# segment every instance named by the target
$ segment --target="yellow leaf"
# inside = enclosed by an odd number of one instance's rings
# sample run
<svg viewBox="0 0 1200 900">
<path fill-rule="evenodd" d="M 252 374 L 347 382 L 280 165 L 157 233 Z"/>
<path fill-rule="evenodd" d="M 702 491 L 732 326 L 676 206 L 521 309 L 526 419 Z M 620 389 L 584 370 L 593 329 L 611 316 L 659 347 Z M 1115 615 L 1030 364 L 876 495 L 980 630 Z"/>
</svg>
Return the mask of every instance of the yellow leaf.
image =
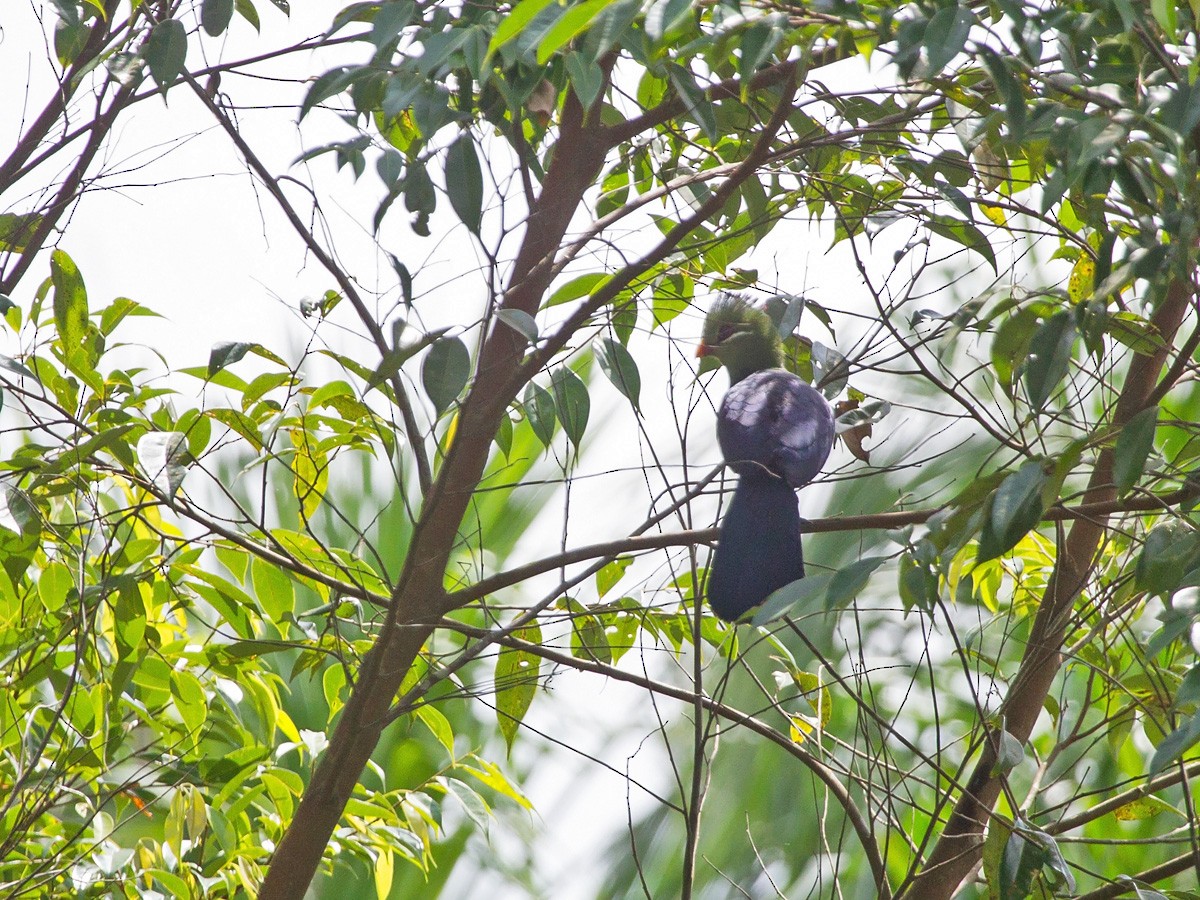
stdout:
<svg viewBox="0 0 1200 900">
<path fill-rule="evenodd" d="M 309 521 L 322 500 L 328 481 L 328 460 L 326 454 L 318 446 L 315 436 L 303 429 L 292 429 L 291 436 L 295 451 L 292 464 L 294 478 L 293 489 L 301 508 L 301 523 Z"/>
<path fill-rule="evenodd" d="M 1077 303 L 1091 296 L 1094 286 L 1095 264 L 1089 255 L 1081 255 L 1072 269 L 1068 284 L 1068 295 L 1072 302 Z"/>
<path fill-rule="evenodd" d="M 1118 821 L 1133 821 L 1151 818 L 1165 811 L 1173 812 L 1180 816 L 1179 811 L 1169 804 L 1154 796 L 1146 796 L 1132 801 L 1114 810 L 1113 815 Z"/>
<path fill-rule="evenodd" d="M 790 732 L 790 738 L 792 742 L 798 745 L 805 743 L 807 739 L 816 729 L 812 721 L 808 717 L 801 715 L 796 714 L 788 716 L 791 723 Z"/>
<path fill-rule="evenodd" d="M 1007 218 L 1003 209 L 998 206 L 984 204 L 981 208 L 985 216 L 992 222 L 998 226 L 1004 227 L 1007 222 Z"/>
<path fill-rule="evenodd" d="M 380 851 L 374 867 L 374 880 L 377 897 L 381 900 L 386 900 L 391 891 L 394 874 L 394 859 L 391 851 Z"/>
</svg>

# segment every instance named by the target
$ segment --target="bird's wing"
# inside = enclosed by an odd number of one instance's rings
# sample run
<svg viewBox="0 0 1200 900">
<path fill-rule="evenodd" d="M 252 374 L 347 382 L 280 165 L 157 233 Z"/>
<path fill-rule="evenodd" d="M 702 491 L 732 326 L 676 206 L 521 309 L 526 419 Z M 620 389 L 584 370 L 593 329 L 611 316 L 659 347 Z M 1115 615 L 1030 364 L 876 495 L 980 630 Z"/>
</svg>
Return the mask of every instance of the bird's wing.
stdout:
<svg viewBox="0 0 1200 900">
<path fill-rule="evenodd" d="M 722 403 L 718 421 L 718 439 L 726 461 L 741 474 L 754 470 L 767 471 L 786 480 L 794 488 L 810 482 L 819 472 L 831 452 L 834 436 L 834 422 L 831 408 L 823 396 L 796 376 L 782 369 L 769 369 L 754 373 L 731 386 Z"/>
</svg>

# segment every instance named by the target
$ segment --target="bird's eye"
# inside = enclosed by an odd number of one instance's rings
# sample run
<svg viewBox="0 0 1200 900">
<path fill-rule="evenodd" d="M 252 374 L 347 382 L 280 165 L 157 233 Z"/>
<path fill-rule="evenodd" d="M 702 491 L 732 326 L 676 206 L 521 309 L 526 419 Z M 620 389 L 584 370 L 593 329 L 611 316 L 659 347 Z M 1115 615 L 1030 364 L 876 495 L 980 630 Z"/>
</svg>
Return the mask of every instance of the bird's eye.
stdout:
<svg viewBox="0 0 1200 900">
<path fill-rule="evenodd" d="M 728 339 L 735 333 L 737 329 L 735 325 L 731 323 L 721 324 L 718 330 L 716 343 L 720 344 L 724 342 Z"/>
</svg>

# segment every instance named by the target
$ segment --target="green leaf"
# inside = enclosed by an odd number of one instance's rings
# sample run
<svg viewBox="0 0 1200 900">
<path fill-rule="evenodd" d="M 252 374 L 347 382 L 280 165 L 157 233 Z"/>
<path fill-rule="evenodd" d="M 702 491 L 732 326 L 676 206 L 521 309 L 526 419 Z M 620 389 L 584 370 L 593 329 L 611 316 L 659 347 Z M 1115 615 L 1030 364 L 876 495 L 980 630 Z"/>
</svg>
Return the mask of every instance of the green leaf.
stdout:
<svg viewBox="0 0 1200 900">
<path fill-rule="evenodd" d="M 239 361 L 257 345 L 253 343 L 241 342 L 221 342 L 214 345 L 210 351 L 208 366 L 208 377 L 212 377 L 227 366 Z"/>
<path fill-rule="evenodd" d="M 588 273 L 572 279 L 564 284 L 553 292 L 543 305 L 544 309 L 572 301 L 591 294 L 599 287 L 610 280 L 611 276 L 603 273 Z"/>
<path fill-rule="evenodd" d="M 65 354 L 69 357 L 83 345 L 87 330 L 88 304 L 86 291 L 80 271 L 65 251 L 55 250 L 52 254 L 50 264 L 52 282 L 54 286 L 53 306 L 55 322 Z"/>
<path fill-rule="evenodd" d="M 169 19 L 154 26 L 147 41 L 143 52 L 152 76 L 164 93 L 178 78 L 184 67 L 187 48 L 186 30 L 182 22 L 175 19 Z"/>
<path fill-rule="evenodd" d="M 604 82 L 603 72 L 597 63 L 578 52 L 572 51 L 565 56 L 565 66 L 573 88 L 584 110 L 590 109 L 600 93 Z"/>
<path fill-rule="evenodd" d="M 1029 352 L 1023 371 L 1024 382 L 1030 404 L 1035 411 L 1041 411 L 1056 388 L 1067 375 L 1077 331 L 1072 314 L 1064 310 L 1053 315 L 1040 325 L 1030 341 Z"/>
<path fill-rule="evenodd" d="M 1042 489 L 1046 479 L 1041 460 L 1030 460 L 1000 483 L 988 506 L 975 562 L 981 563 L 999 556 L 1009 551 L 1039 522 L 1043 509 Z"/>
<path fill-rule="evenodd" d="M 694 6 L 691 0 L 655 0 L 646 12 L 645 23 L 645 30 L 647 35 L 656 42 L 661 42 L 666 35 L 670 34 L 680 27 L 688 16 L 694 14 Z"/>
<path fill-rule="evenodd" d="M 1153 448 L 1158 412 L 1158 406 L 1152 406 L 1136 414 L 1121 430 L 1114 449 L 1113 477 L 1120 496 L 1124 496 L 1134 485 L 1142 475 L 1148 457 Z"/>
<path fill-rule="evenodd" d="M 419 706 L 414 712 L 415 716 L 422 722 L 445 749 L 452 759 L 454 758 L 454 735 L 452 727 L 448 719 L 434 706 Z"/>
<path fill-rule="evenodd" d="M 1001 730 L 999 734 L 997 759 L 994 770 L 994 774 L 1006 774 L 1010 772 L 1022 763 L 1025 755 L 1022 743 L 1014 736 L 1006 730 Z"/>
<path fill-rule="evenodd" d="M 539 65 L 545 65 L 556 52 L 589 27 L 595 18 L 616 0 L 584 0 L 584 2 L 570 6 L 564 14 L 545 33 L 538 44 L 537 61 Z"/>
<path fill-rule="evenodd" d="M 81 20 L 75 7 L 57 3 L 60 17 L 55 26 L 54 38 L 55 56 L 63 67 L 71 65 L 87 44 L 89 29 L 87 23 Z"/>
<path fill-rule="evenodd" d="M 597 341 L 595 347 L 597 357 L 602 371 L 609 380 L 631 403 L 635 411 L 640 412 L 639 400 L 641 383 L 637 365 L 631 353 L 621 343 L 606 337 Z"/>
<path fill-rule="evenodd" d="M 20 253 L 28 247 L 28 240 L 42 223 L 44 217 L 37 213 L 2 213 L 0 217 L 0 251 Z M 0 301 L 0 315 L 7 310 L 4 304 Z M 11 300 L 7 301 L 11 306 Z"/>
<path fill-rule="evenodd" d="M 201 13 L 201 25 L 210 36 L 217 37 L 225 31 L 231 22 L 234 10 L 234 0 L 204 0 Z"/>
<path fill-rule="evenodd" d="M 671 272 L 659 279 L 655 285 L 652 302 L 652 311 L 654 322 L 652 330 L 670 321 L 689 308 L 694 292 L 694 284 L 688 276 L 677 272 Z"/>
<path fill-rule="evenodd" d="M 605 565 L 596 574 L 595 578 L 598 598 L 603 598 L 611 588 L 617 584 L 633 561 L 633 557 L 618 557 Z"/>
<path fill-rule="evenodd" d="M 810 575 L 792 582 L 769 595 L 753 617 L 751 623 L 756 626 L 764 625 L 788 612 L 794 607 L 798 607 L 801 612 L 810 612 L 820 609 L 825 609 L 825 601 L 834 573 L 821 573 L 816 575 Z"/>
<path fill-rule="evenodd" d="M 529 344 L 536 344 L 539 334 L 539 330 L 535 319 L 525 311 L 518 309 L 501 309 L 496 312 L 496 316 L 502 323 L 525 337 Z"/>
<path fill-rule="evenodd" d="M 0 356 L 0 369 L 4 369 L 24 377 L 36 378 L 33 372 L 19 362 L 7 356 Z"/>
<path fill-rule="evenodd" d="M 544 446 L 549 447 L 552 440 L 556 421 L 555 402 L 552 395 L 534 382 L 530 382 L 526 389 L 523 404 L 525 414 L 535 434 Z"/>
<path fill-rule="evenodd" d="M 748 97 L 752 76 L 768 60 L 785 33 L 784 29 L 778 26 L 773 17 L 768 21 L 756 22 L 743 33 L 740 47 L 739 74 L 742 83 L 741 92 L 743 98 Z"/>
<path fill-rule="evenodd" d="M 995 254 L 987 238 L 977 226 L 945 215 L 935 215 L 926 219 L 926 226 L 933 232 L 980 254 L 990 264 L 994 271 L 998 271 Z"/>
<path fill-rule="evenodd" d="M 466 784 L 455 779 L 443 778 L 442 780 L 449 792 L 458 799 L 468 816 L 479 829 L 486 832 L 490 822 L 490 810 L 487 804 L 481 796 Z"/>
<path fill-rule="evenodd" d="M 294 452 L 291 461 L 291 466 L 293 473 L 293 491 L 300 506 L 301 523 L 309 522 L 322 501 L 328 484 L 329 474 L 329 458 L 320 445 L 315 435 L 303 429 L 296 428 L 291 430 L 291 436 Z"/>
<path fill-rule="evenodd" d="M 359 69 L 342 66 L 331 70 L 316 78 L 313 82 L 301 105 L 299 119 L 302 120 L 313 107 L 327 99 L 340 93 L 348 87 L 359 73 Z"/>
<path fill-rule="evenodd" d="M 437 197 L 433 183 L 424 166 L 410 166 L 404 182 L 404 194 L 405 206 L 408 211 L 416 214 L 409 225 L 418 236 L 426 237 L 430 236 L 429 219 L 436 207 Z M 376 220 L 376 230 L 378 230 L 378 220 Z"/>
<path fill-rule="evenodd" d="M 551 387 L 553 391 L 557 415 L 563 426 L 565 432 L 578 451 L 587 426 L 590 412 L 590 399 L 585 383 L 572 371 L 565 366 L 559 368 L 552 377 Z"/>
<path fill-rule="evenodd" d="M 539 683 L 540 659 L 536 654 L 508 646 L 502 646 L 498 655 L 494 677 L 498 723 L 510 754 L 514 740 L 520 725 L 533 700 Z M 535 622 L 516 630 L 513 637 L 526 643 L 540 645 L 542 640 L 540 628 Z"/>
<path fill-rule="evenodd" d="M 519 35 L 533 18 L 549 6 L 555 0 L 521 0 L 499 24 L 489 44 L 487 53 L 489 57 L 498 49 Z"/>
<path fill-rule="evenodd" d="M 293 581 L 283 569 L 256 556 L 251 563 L 251 575 L 255 596 L 266 618 L 271 621 L 278 623 L 294 612 L 295 602 L 295 594 Z"/>
<path fill-rule="evenodd" d="M 667 67 L 669 78 L 677 93 L 694 119 L 704 133 L 710 144 L 716 144 L 720 136 L 712 103 L 697 83 L 691 72 L 677 63 L 669 63 Z"/>
<path fill-rule="evenodd" d="M 440 328 L 426 334 L 417 339 L 406 344 L 398 344 L 384 356 L 379 365 L 368 380 L 367 389 L 369 390 L 385 382 L 398 372 L 401 366 L 410 358 L 440 338 L 449 328 Z"/>
<path fill-rule="evenodd" d="M 473 140 L 468 132 L 463 132 L 448 149 L 446 164 L 447 191 L 452 207 L 461 220 L 473 234 L 479 236 L 481 224 L 483 195 L 482 172 Z"/>
<path fill-rule="evenodd" d="M 833 573 L 825 597 L 825 608 L 829 610 L 845 606 L 856 597 L 866 586 L 872 573 L 881 565 L 887 561 L 887 557 L 875 556 L 860 559 Z"/>
<path fill-rule="evenodd" d="M 439 418 L 458 397 L 467 383 L 471 366 L 469 350 L 459 337 L 445 337 L 433 344 L 422 365 L 422 382 Z"/>
<path fill-rule="evenodd" d="M 1147 776 L 1152 777 L 1173 762 L 1177 760 L 1200 740 L 1200 711 L 1183 720 L 1180 726 L 1173 731 L 1159 743 L 1151 760 Z"/>
<path fill-rule="evenodd" d="M 1195 565 L 1200 554 L 1200 534 L 1185 525 L 1177 524 L 1158 525 L 1147 535 L 1135 569 L 1135 585 L 1139 590 L 1154 594 L 1165 595 L 1174 591 Z"/>
<path fill-rule="evenodd" d="M 928 71 L 925 75 L 932 77 L 940 74 L 949 62 L 962 51 L 974 20 L 974 15 L 971 10 L 961 6 L 949 6 L 941 9 L 930 19 L 926 28 L 923 42 L 927 53 Z"/>
<path fill-rule="evenodd" d="M 235 0 L 235 8 L 238 14 L 242 16 L 258 33 L 261 29 L 260 19 L 255 6 L 252 0 Z"/>
</svg>

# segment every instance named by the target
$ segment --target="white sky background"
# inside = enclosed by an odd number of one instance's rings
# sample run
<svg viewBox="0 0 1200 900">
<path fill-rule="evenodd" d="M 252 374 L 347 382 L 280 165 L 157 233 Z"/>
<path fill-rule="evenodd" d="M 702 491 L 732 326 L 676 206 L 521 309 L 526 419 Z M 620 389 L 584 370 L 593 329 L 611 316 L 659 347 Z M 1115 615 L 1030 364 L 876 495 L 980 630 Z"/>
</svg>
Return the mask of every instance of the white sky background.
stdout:
<svg viewBox="0 0 1200 900">
<path fill-rule="evenodd" d="M 254 185 L 227 138 L 185 85 L 177 85 L 164 102 L 152 97 L 124 115 L 104 154 L 107 190 L 92 192 L 75 210 L 58 245 L 73 257 L 83 273 L 93 309 L 118 296 L 129 296 L 167 318 L 126 320 L 117 337 L 143 343 L 162 353 L 174 367 L 206 365 L 211 345 L 224 340 L 261 342 L 289 360 L 295 358 L 313 321 L 299 318 L 299 301 L 337 287 L 332 277 L 308 255 L 270 197 Z M 303 91 L 295 82 L 253 82 L 227 74 L 221 87 L 238 102 L 276 106 L 238 114 L 244 135 L 275 175 L 287 174 L 316 184 L 339 261 L 368 291 L 386 292 L 383 313 L 400 297 L 396 277 L 378 246 L 397 254 L 414 274 L 417 294 L 435 293 L 437 302 L 420 302 L 428 328 L 475 318 L 483 299 L 481 278 L 454 279 L 480 269 L 482 257 L 441 198 L 432 229 L 451 232 L 442 242 L 413 239 L 402 200 L 393 207 L 376 244 L 369 231 L 383 188 L 369 158 L 367 174 L 355 184 L 348 169 L 335 174 L 332 154 L 290 169 L 302 150 L 351 135 L 332 114 L 316 110 L 298 129 L 295 116 Z M 543 828 L 535 843 L 538 877 L 556 898 L 595 896 L 595 856 L 626 826 L 625 780 L 618 775 L 560 752 L 554 766 L 539 766 L 526 784 Z M 665 789 L 670 771 L 654 738 L 642 741 L 656 727 L 642 692 L 587 676 L 566 674 L 534 702 L 529 722 L 571 745 L 587 747 L 621 770 L 630 757 L 634 775 Z M 834 306 L 872 310 L 845 243 L 825 256 L 832 232 L 817 234 L 796 224 L 781 225 L 743 266 L 758 266 L 763 283 Z M 0 84 L 11 86 L 0 106 L 0 148 L 12 146 L 24 118 L 34 118 L 54 85 L 54 73 L 37 14 L 53 14 L 40 0 L 5 0 L 0 47 Z M 635 335 L 631 348 L 641 367 L 646 420 L 672 430 L 662 447 L 674 447 L 669 383 L 675 378 L 679 400 L 695 390 L 686 369 L 699 329 L 699 315 L 684 314 L 669 331 Z M 632 471 L 626 478 L 578 478 L 572 491 L 571 545 L 619 537 L 644 519 L 650 502 L 645 481 Z M 319 34 L 344 3 L 294 2 L 290 19 L 262 0 L 262 38 L 237 15 L 225 39 L 189 39 L 189 65 L 197 66 L 202 48 L 210 60 L 242 58 Z M 645 465 L 633 415 L 597 372 L 589 440 L 580 475 Z M 269 71 L 288 78 L 316 76 L 340 62 L 364 60 L 365 45 L 353 44 L 287 58 Z M 344 303 L 321 328 L 321 337 L 370 365 L 378 354 L 358 337 L 349 304 Z M 554 507 L 519 545 L 513 563 L 543 555 L 561 541 L 562 510 Z M 707 407 L 690 426 L 692 463 L 718 461 Z M 453 878 L 447 897 L 508 897 L 496 884 L 469 883 L 466 869 Z M 12 299 L 25 308 L 48 269 L 44 253 Z M 817 485 L 801 494 L 802 515 L 821 516 L 832 491 Z M 827 468 L 857 465 L 840 446 Z M 7 330 L 0 332 L 0 353 L 14 355 L 18 350 Z M 292 185 L 288 193 L 301 211 L 309 210 L 304 192 Z M 493 830 L 494 851 L 504 854 L 511 837 Z M 4 211 L 22 211 L 18 191 L 6 194 Z M 726 385 L 723 374 L 710 384 L 714 404 Z M 172 379 L 173 387 L 198 391 L 199 382 Z M 903 425 L 903 415 L 876 431 L 881 436 Z M 883 240 L 878 254 L 889 263 L 894 244 Z M 634 790 L 635 818 L 649 803 Z M 838 338 L 857 329 L 844 320 Z M 27 98 L 12 89 L 29 81 Z M 684 711 L 662 704 L 676 718 Z M 820 328 L 811 336 L 829 342 Z"/>
</svg>

